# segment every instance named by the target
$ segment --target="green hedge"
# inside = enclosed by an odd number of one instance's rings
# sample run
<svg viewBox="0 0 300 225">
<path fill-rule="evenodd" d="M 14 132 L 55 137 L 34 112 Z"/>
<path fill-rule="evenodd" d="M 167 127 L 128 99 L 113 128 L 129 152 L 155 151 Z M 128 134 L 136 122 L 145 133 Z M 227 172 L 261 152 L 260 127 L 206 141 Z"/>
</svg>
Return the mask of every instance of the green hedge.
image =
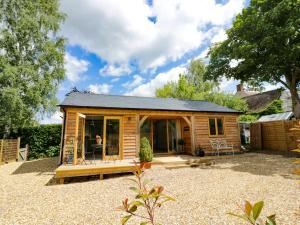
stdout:
<svg viewBox="0 0 300 225">
<path fill-rule="evenodd" d="M 59 125 L 43 125 L 32 127 L 23 128 L 10 135 L 13 137 L 21 137 L 21 146 L 29 145 L 29 159 L 34 159 L 46 157 L 51 157 L 59 155 L 60 144 L 61 140 L 61 131 L 62 127 L 59 123 Z"/>
</svg>

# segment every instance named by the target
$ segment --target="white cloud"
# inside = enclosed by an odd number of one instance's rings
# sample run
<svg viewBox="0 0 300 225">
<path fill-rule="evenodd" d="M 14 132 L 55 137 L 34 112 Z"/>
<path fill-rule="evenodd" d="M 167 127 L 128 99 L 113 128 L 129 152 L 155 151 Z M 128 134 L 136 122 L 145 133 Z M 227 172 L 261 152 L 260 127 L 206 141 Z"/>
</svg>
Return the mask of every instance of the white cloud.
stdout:
<svg viewBox="0 0 300 225">
<path fill-rule="evenodd" d="M 144 84 L 142 84 L 132 90 L 124 94 L 126 95 L 139 96 L 146 96 L 148 97 L 155 96 L 155 92 L 157 88 L 160 88 L 164 86 L 167 82 L 172 81 L 178 81 L 179 75 L 179 74 L 184 72 L 185 71 L 185 67 L 181 66 L 177 67 L 175 67 L 168 71 L 163 73 L 159 73 L 155 78 Z"/>
<path fill-rule="evenodd" d="M 65 67 L 67 79 L 71 81 L 73 83 L 75 83 L 82 79 L 82 74 L 86 72 L 88 70 L 89 62 L 85 60 L 79 59 L 75 57 L 68 53 L 66 53 L 65 56 Z"/>
<path fill-rule="evenodd" d="M 60 111 L 56 111 L 55 113 L 48 117 L 43 119 L 44 120 L 40 121 L 40 124 L 61 124 L 62 122 L 62 116 L 63 116 L 61 112 Z"/>
<path fill-rule="evenodd" d="M 110 64 L 128 64 L 129 61 L 136 61 L 142 70 L 147 69 L 151 69 L 163 65 L 170 60 L 177 60 L 189 51 L 194 50 L 202 46 L 207 39 L 217 40 L 222 37 L 222 32 L 213 38 L 216 28 L 221 29 L 231 22 L 235 15 L 243 8 L 244 0 L 230 0 L 223 5 L 217 3 L 213 0 L 157 0 L 153 1 L 153 6 L 146 5 L 146 1 L 136 0 L 93 0 L 62 0 L 61 9 L 68 14 L 68 16 L 63 28 L 63 33 L 72 45 L 79 45 L 83 48 L 91 52 L 95 53 Z M 157 19 L 156 23 L 152 22 L 147 18 L 154 15 Z M 213 31 L 206 31 L 209 25 Z"/>
<path fill-rule="evenodd" d="M 234 93 L 236 92 L 236 85 L 237 85 L 241 82 L 232 78 L 230 79 L 226 79 L 228 78 L 223 77 L 221 80 L 219 88 L 221 92 Z"/>
<path fill-rule="evenodd" d="M 109 82 L 114 83 L 120 80 L 120 78 L 118 77 L 116 78 L 114 78 Z"/>
<path fill-rule="evenodd" d="M 227 35 L 224 29 L 223 30 L 222 28 L 218 30 L 211 40 L 211 43 L 214 43 L 223 41 L 227 39 Z"/>
<path fill-rule="evenodd" d="M 265 89 L 265 91 L 268 91 L 276 89 L 283 87 L 284 86 L 280 83 L 274 84 L 276 85 L 264 82 L 263 85 Z"/>
<path fill-rule="evenodd" d="M 136 87 L 142 84 L 143 80 L 144 80 L 141 76 L 137 75 L 135 75 L 134 74 L 133 79 L 132 81 L 125 82 L 127 83 L 122 84 L 123 87 L 127 89 L 131 89 Z"/>
<path fill-rule="evenodd" d="M 196 59 L 205 59 L 207 57 L 209 50 L 209 48 L 207 48 L 203 50 L 199 55 L 194 58 Z"/>
<path fill-rule="evenodd" d="M 108 94 L 110 91 L 112 87 L 113 86 L 105 83 L 103 84 L 92 84 L 88 86 L 89 91 L 90 91 L 97 94 Z"/>
<path fill-rule="evenodd" d="M 109 76 L 118 77 L 123 75 L 127 75 L 132 72 L 129 66 L 125 64 L 117 65 L 110 64 L 105 66 L 101 69 L 99 70 L 99 74 L 105 76 Z"/>
</svg>

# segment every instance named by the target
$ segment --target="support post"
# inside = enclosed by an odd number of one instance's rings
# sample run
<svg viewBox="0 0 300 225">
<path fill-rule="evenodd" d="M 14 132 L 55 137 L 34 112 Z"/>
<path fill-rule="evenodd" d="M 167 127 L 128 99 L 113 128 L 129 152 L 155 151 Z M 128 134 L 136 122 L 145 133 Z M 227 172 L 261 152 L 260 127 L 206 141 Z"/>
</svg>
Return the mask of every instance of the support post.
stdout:
<svg viewBox="0 0 300 225">
<path fill-rule="evenodd" d="M 191 121 L 190 125 L 191 124 L 190 128 L 191 132 L 191 151 L 194 156 L 195 154 L 195 123 L 194 119 L 195 120 L 194 116 L 191 116 Z"/>
<path fill-rule="evenodd" d="M 20 142 L 21 138 L 19 136 L 17 139 L 17 144 L 16 157 L 16 161 L 18 161 L 20 148 Z"/>
<path fill-rule="evenodd" d="M 140 129 L 139 120 L 139 116 L 137 113 L 136 118 L 136 123 L 137 129 L 136 127 L 137 131 L 135 132 L 137 132 L 136 137 L 136 157 L 138 157 L 140 148 Z"/>
<path fill-rule="evenodd" d="M 74 146 L 74 150 L 73 155 L 74 159 L 73 160 L 73 164 L 76 165 L 77 163 L 77 149 L 78 137 L 79 117 L 79 113 L 76 113 L 76 124 L 75 129 L 76 127 L 75 131 Z"/>
<path fill-rule="evenodd" d="M 99 180 L 103 180 L 103 174 L 100 174 L 99 178 L 101 179 Z"/>
<path fill-rule="evenodd" d="M 59 180 L 59 184 L 64 184 L 64 178 L 60 178 Z"/>
</svg>

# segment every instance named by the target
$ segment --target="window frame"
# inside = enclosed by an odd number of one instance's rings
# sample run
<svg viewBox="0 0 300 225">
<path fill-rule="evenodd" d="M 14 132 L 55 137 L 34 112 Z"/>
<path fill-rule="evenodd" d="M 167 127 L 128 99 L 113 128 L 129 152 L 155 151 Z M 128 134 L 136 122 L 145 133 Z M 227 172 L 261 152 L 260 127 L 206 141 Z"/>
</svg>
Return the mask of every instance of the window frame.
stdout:
<svg viewBox="0 0 300 225">
<path fill-rule="evenodd" d="M 212 137 L 221 136 L 225 136 L 225 130 L 224 121 L 224 117 L 209 117 L 208 120 L 208 124 L 209 136 L 214 136 Z M 220 119 L 221 119 L 222 122 L 223 134 L 219 134 L 218 127 L 218 125 L 217 120 Z M 211 134 L 211 129 L 209 128 L 211 128 L 210 124 L 210 120 L 214 120 L 215 126 L 215 128 L 216 134 Z"/>
</svg>

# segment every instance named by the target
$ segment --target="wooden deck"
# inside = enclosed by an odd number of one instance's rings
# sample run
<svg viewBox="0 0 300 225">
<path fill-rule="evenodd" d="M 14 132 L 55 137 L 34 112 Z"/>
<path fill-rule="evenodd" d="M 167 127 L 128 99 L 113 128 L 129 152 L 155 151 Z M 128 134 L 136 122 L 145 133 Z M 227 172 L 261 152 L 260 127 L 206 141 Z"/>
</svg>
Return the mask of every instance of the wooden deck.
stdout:
<svg viewBox="0 0 300 225">
<path fill-rule="evenodd" d="M 55 176 L 61 184 L 64 182 L 64 178 L 71 177 L 98 175 L 101 180 L 104 174 L 125 173 L 135 171 L 135 161 L 138 162 L 138 159 L 129 159 L 125 160 L 107 161 L 97 160 L 92 163 L 87 162 L 87 164 L 75 165 L 62 165 L 57 168 L 55 172 Z M 156 155 L 153 159 L 152 166 L 162 166 L 168 169 L 180 168 L 197 166 L 205 164 L 211 164 L 216 158 L 215 156 L 199 157 L 192 156 L 188 155 Z M 231 155 L 227 157 L 232 157 Z"/>
<path fill-rule="evenodd" d="M 107 161 L 97 160 L 92 163 L 87 162 L 87 164 L 75 165 L 62 165 L 58 167 L 55 171 L 55 177 L 58 178 L 60 183 L 64 183 L 64 178 L 69 177 L 85 176 L 94 175 L 99 175 L 101 180 L 102 178 L 103 180 L 103 174 L 123 173 L 136 171 L 135 170 L 135 164 L 133 159 L 129 159 L 131 160 L 125 160 Z M 135 161 L 139 161 L 136 158 Z"/>
</svg>

